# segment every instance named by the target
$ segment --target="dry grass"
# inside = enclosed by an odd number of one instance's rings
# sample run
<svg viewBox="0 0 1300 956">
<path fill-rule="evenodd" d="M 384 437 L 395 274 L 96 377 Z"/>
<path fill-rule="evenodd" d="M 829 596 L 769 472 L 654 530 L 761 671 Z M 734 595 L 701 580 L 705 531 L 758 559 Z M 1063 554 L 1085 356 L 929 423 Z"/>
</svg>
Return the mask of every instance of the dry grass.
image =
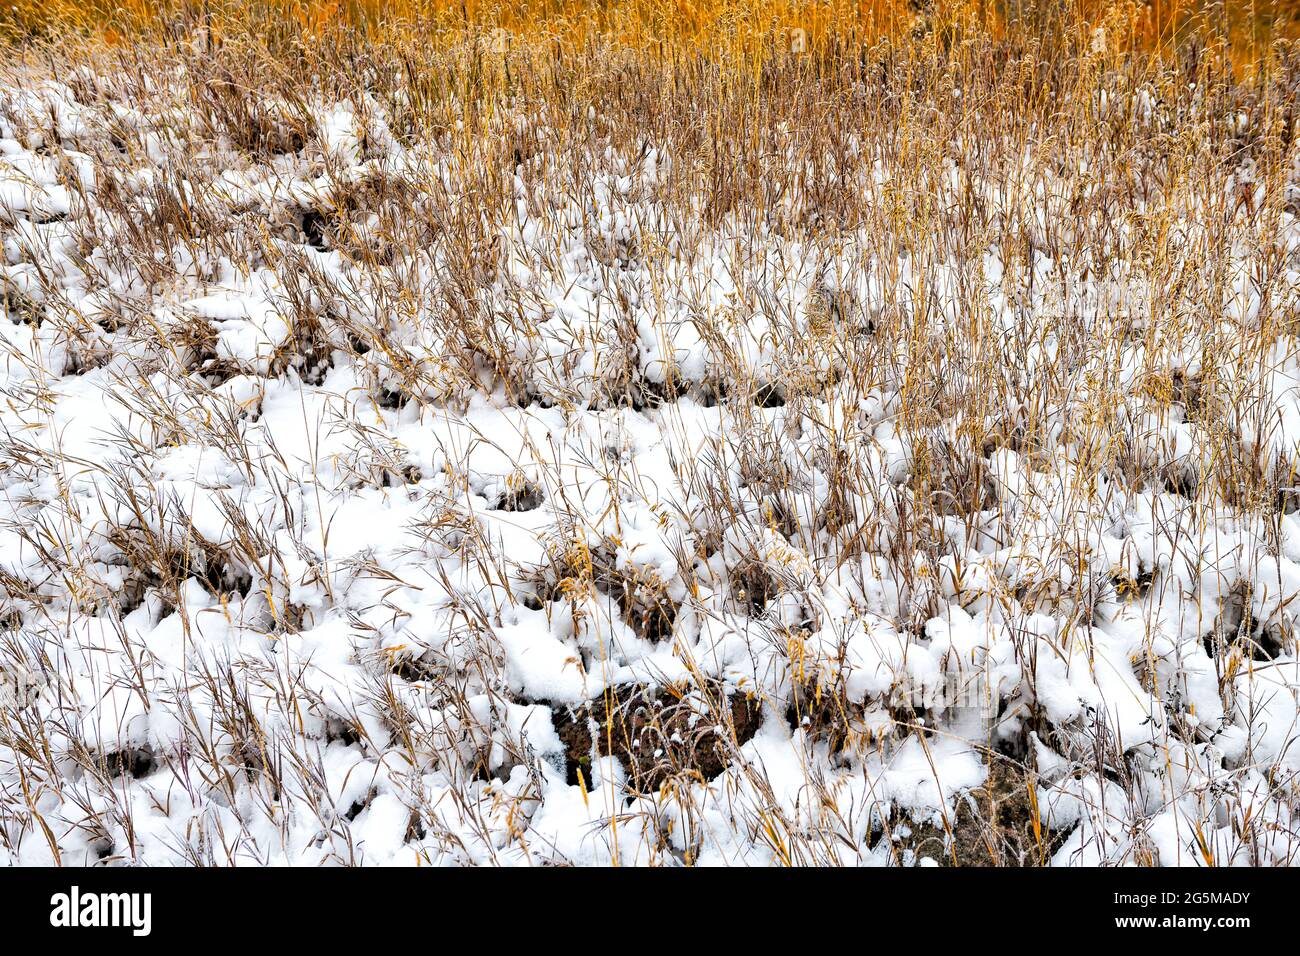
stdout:
<svg viewBox="0 0 1300 956">
<path fill-rule="evenodd" d="M 0 75 L 0 118 L 69 192 L 69 212 L 4 216 L 7 412 L 0 463 L 6 510 L 0 585 L 0 851 L 21 862 L 731 862 L 1181 862 L 1296 863 L 1297 757 L 1276 742 L 1278 710 L 1256 714 L 1255 672 L 1292 673 L 1297 431 L 1287 386 L 1297 351 L 1297 83 L 1291 11 L 1272 5 L 1243 29 L 1216 7 L 1186 13 L 1113 5 L 1077 22 L 1054 8 L 965 4 L 842 9 L 721 4 L 711 16 L 655 5 L 527 10 L 293 6 L 176 9 L 163 30 L 154 10 L 80 14 L 10 9 L 24 35 Z M 562 680 L 621 675 L 575 710 L 520 672 L 511 627 L 542 616 L 569 654 Z M 273 275 L 263 292 L 282 331 L 251 352 L 228 348 L 228 320 L 193 304 L 197 294 Z M 991 718 L 977 722 L 917 687 L 973 673 L 996 678 Z M 95 382 L 116 417 L 113 435 L 79 438 L 68 402 L 77 379 Z M 1098 671 L 1118 667 L 1155 729 L 1125 740 L 1127 702 L 1088 698 Z M 331 517 L 348 502 L 398 502 L 405 519 Z M 39 103 L 49 79 L 66 83 L 78 123 Z M 221 462 L 217 476 L 175 478 L 195 447 Z M 943 635 L 972 615 L 983 623 L 976 649 Z M 348 105 L 351 141 L 326 128 L 332 104 Z M 485 447 L 510 448 L 489 475 L 475 456 Z M 284 388 L 303 419 L 286 439 Z"/>
</svg>

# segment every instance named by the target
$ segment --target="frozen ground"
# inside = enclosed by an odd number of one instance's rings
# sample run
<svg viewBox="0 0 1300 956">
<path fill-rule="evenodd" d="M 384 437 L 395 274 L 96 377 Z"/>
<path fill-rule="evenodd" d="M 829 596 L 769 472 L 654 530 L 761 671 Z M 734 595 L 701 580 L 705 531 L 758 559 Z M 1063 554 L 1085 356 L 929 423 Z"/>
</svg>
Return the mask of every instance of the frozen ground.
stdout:
<svg viewBox="0 0 1300 956">
<path fill-rule="evenodd" d="M 0 340 L 0 863 L 911 863 L 953 859 L 1049 863 L 1273 864 L 1297 861 L 1300 672 L 1294 628 L 1300 581 L 1300 326 L 1291 155 L 1264 172 L 1247 129 L 1260 115 L 1120 91 L 1094 102 L 1094 121 L 1124 140 L 956 126 L 913 141 L 835 122 L 860 89 L 817 121 L 830 139 L 811 150 L 798 124 L 766 123 L 756 157 L 703 164 L 710 146 L 629 113 L 521 96 L 486 117 L 449 105 L 424 128 L 404 121 L 402 85 L 276 99 L 176 63 L 148 75 L 128 67 L 9 78 L 0 90 Z M 1245 142 L 1229 163 L 1174 144 L 1193 120 L 1213 143 Z M 930 123 L 925 107 L 884 98 L 885 120 Z M 854 196 L 853 216 L 815 213 L 840 193 Z"/>
</svg>

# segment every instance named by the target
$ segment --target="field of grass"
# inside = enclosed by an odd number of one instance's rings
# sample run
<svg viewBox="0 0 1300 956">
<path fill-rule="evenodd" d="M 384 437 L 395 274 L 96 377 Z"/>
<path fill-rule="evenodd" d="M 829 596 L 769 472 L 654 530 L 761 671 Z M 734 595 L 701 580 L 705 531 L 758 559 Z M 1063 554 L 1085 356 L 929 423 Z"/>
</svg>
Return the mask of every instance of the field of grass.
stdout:
<svg viewBox="0 0 1300 956">
<path fill-rule="evenodd" d="M 0 21 L 0 862 L 17 864 L 1292 865 L 1300 855 L 1300 142 L 1300 18 L 1292 4 L 840 2 L 433 3 L 37 4 L 22 0 Z"/>
</svg>

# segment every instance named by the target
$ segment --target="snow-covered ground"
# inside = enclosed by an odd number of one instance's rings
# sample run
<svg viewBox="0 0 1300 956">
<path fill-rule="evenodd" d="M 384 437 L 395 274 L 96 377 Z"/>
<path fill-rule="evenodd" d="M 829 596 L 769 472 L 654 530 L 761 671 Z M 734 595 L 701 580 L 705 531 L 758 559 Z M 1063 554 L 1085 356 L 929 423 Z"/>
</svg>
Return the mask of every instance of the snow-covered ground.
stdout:
<svg viewBox="0 0 1300 956">
<path fill-rule="evenodd" d="M 401 87 L 280 102 L 167 68 L 147 76 L 78 69 L 0 87 L 0 224 L 5 315 L 0 321 L 0 863 L 903 863 L 948 859 L 985 824 L 1001 843 L 993 858 L 1063 863 L 1268 864 L 1300 860 L 1300 666 L 1294 629 L 1300 583 L 1300 326 L 1300 225 L 1291 213 L 1290 166 L 1266 182 L 1249 160 L 1148 159 L 1077 141 L 1066 165 L 1051 144 L 949 131 L 933 156 L 909 153 L 888 136 L 837 128 L 834 157 L 821 157 L 775 119 L 762 137 L 767 204 L 716 201 L 729 166 L 685 174 L 703 153 L 652 126 L 635 137 L 600 110 L 518 98 L 507 111 L 419 128 L 402 121 Z M 1145 91 L 1094 104 L 1139 145 L 1183 130 Z M 810 219 L 818 187 L 858 197 L 859 220 Z M 1190 105 L 1218 142 L 1248 121 Z M 1146 164 L 1174 174 L 1143 193 L 1121 176 Z M 990 800 L 1017 806 L 1018 818 L 981 813 Z"/>
</svg>

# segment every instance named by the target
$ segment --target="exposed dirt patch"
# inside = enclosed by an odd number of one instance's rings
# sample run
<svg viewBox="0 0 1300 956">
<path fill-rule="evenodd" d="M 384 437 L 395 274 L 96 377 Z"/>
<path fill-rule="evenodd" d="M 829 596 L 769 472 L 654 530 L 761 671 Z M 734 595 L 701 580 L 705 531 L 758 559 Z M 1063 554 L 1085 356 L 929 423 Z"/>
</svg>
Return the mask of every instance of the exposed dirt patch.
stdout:
<svg viewBox="0 0 1300 956">
<path fill-rule="evenodd" d="M 516 483 L 510 483 L 494 495 L 489 506 L 493 510 L 499 510 L 509 512 L 523 512 L 535 510 L 544 502 L 544 494 L 539 486 L 531 482 L 524 481 Z"/>
<path fill-rule="evenodd" d="M 569 783 L 590 786 L 593 743 L 599 756 L 617 756 L 627 771 L 632 789 L 651 792 L 669 779 L 680 776 L 706 781 L 720 775 L 728 766 L 737 748 L 753 736 L 761 721 L 760 703 L 739 692 L 728 695 L 722 684 L 711 682 L 704 688 L 627 686 L 608 690 L 606 694 L 575 709 L 557 708 L 552 712 L 556 730 L 565 746 Z"/>
<path fill-rule="evenodd" d="M 247 595 L 252 582 L 248 573 L 233 566 L 227 554 L 195 532 L 187 549 L 169 547 L 149 532 L 136 527 L 118 527 L 109 532 L 108 540 L 123 553 L 118 560 L 132 571 L 112 597 L 122 611 L 128 612 L 140 606 L 149 590 L 157 591 L 165 599 L 175 592 L 185 580 L 194 577 L 211 593 Z"/>
<path fill-rule="evenodd" d="M 903 863 L 904 851 L 911 851 L 917 861 L 926 857 L 943 866 L 987 867 L 1010 866 L 1045 866 L 1068 835 L 1068 831 L 1051 831 L 1038 812 L 1036 797 L 1038 783 L 1035 771 L 993 754 L 985 784 L 961 796 L 946 828 L 936 823 L 919 824 L 901 819 L 891 825 L 895 858 Z"/>
<path fill-rule="evenodd" d="M 731 583 L 734 596 L 741 606 L 754 616 L 762 614 L 770 603 L 780 592 L 780 583 L 774 574 L 759 561 L 743 557 L 731 573 Z"/>
<path fill-rule="evenodd" d="M 813 680 L 795 686 L 786 716 L 792 728 L 802 729 L 810 740 L 825 741 L 833 753 L 841 751 L 849 741 L 854 720 L 862 718 L 862 705 L 850 703 L 841 691 L 821 685 Z"/>
<path fill-rule="evenodd" d="M 560 600 L 593 587 L 617 602 L 624 622 L 643 639 L 656 642 L 671 638 L 680 604 L 671 597 L 667 584 L 651 569 L 644 569 L 631 565 L 619 566 L 617 551 L 612 544 L 604 543 L 592 548 L 569 549 L 539 571 L 535 584 L 540 599 L 547 601 Z"/>
<path fill-rule="evenodd" d="M 1245 658 L 1256 661 L 1274 660 L 1284 652 L 1293 639 L 1279 628 L 1267 626 L 1255 618 L 1250 609 L 1250 594 L 1244 587 L 1237 587 L 1224 598 L 1223 606 L 1213 629 L 1203 636 L 1203 646 L 1211 656 L 1226 657 L 1237 651 Z"/>
<path fill-rule="evenodd" d="M 108 753 L 100 757 L 109 777 L 116 777 L 124 775 L 137 779 L 147 776 L 159 767 L 157 757 L 152 749 L 143 747 L 134 747 Z"/>
<path fill-rule="evenodd" d="M 671 637 L 677 614 L 677 605 L 670 599 L 665 583 L 653 572 L 638 572 L 635 568 L 601 575 L 598 585 L 618 602 L 624 620 L 642 639 L 657 642 Z"/>
</svg>

